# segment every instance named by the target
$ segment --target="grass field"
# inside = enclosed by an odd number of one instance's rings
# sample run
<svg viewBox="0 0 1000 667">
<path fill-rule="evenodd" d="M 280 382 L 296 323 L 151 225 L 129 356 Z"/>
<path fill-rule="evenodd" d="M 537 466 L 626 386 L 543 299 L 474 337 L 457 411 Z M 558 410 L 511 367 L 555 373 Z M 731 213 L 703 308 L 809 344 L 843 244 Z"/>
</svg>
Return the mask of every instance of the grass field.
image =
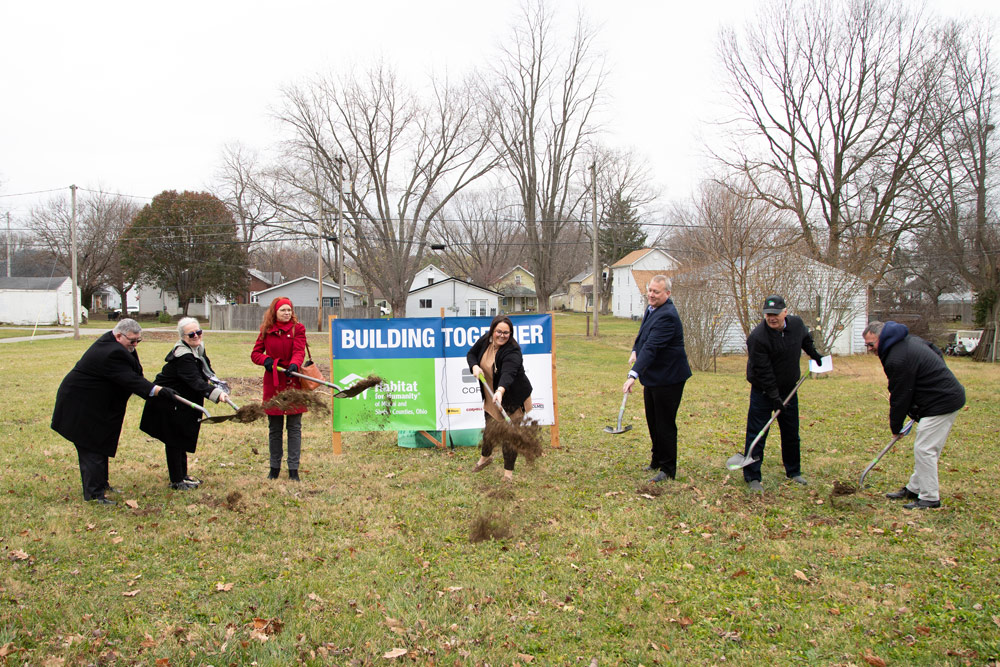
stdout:
<svg viewBox="0 0 1000 667">
<path fill-rule="evenodd" d="M 808 488 L 785 482 L 776 440 L 767 447 L 763 499 L 751 497 L 723 463 L 741 448 L 748 390 L 741 356 L 720 358 L 715 373 L 697 373 L 687 384 L 680 414 L 679 478 L 656 495 L 645 488 L 649 446 L 639 395 L 630 400 L 626 415 L 634 430 L 614 437 L 601 431 L 616 419 L 635 323 L 602 319 L 600 340 L 587 339 L 580 317 L 556 316 L 560 445 L 532 466 L 518 464 L 512 489 L 502 486 L 500 464 L 472 476 L 476 450 L 400 449 L 393 433 L 344 434 L 344 456 L 332 457 L 328 417 L 305 416 L 302 482 L 267 481 L 266 425 L 207 424 L 189 468 L 205 485 L 190 492 L 169 491 L 162 445 L 137 430 L 142 399 L 131 399 L 118 456 L 111 461 L 111 482 L 124 490 L 117 509 L 83 503 L 74 448 L 48 428 L 56 387 L 93 338 L 1 344 L 0 487 L 0 664 L 317 665 L 681 665 L 685 664 L 982 665 L 1000 661 L 1000 465 L 1000 367 L 949 359 L 970 400 L 955 425 L 940 466 L 943 509 L 910 513 L 881 495 L 905 482 L 912 468 L 912 436 L 899 444 L 868 477 L 869 487 L 857 495 L 831 498 L 833 480 L 856 484 L 861 470 L 888 439 L 886 381 L 875 357 L 838 358 L 831 376 L 807 381 L 800 391 L 804 467 Z M 259 369 L 248 361 L 253 335 L 211 333 L 205 340 L 217 371 L 237 380 L 235 399 L 251 400 Z M 138 349 L 151 379 L 170 346 L 170 334 L 152 334 Z M 478 542 L 469 540 L 474 526 L 505 537 Z"/>
</svg>

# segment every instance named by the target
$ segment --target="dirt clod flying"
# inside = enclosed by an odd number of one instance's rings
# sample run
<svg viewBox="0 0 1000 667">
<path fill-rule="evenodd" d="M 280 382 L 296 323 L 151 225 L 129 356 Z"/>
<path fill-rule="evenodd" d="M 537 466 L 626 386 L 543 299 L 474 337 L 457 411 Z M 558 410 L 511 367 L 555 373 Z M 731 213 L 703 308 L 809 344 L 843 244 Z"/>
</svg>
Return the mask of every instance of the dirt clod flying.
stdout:
<svg viewBox="0 0 1000 667">
<path fill-rule="evenodd" d="M 365 390 L 383 383 L 383 379 L 377 375 L 370 375 L 365 378 L 357 382 L 350 387 L 339 392 L 339 397 L 346 398 L 351 398 L 361 393 Z"/>
<path fill-rule="evenodd" d="M 304 407 L 310 410 L 321 413 L 329 413 L 329 407 L 324 397 L 313 392 L 304 390 L 289 389 L 278 393 L 261 407 L 264 409 L 283 410 L 291 410 Z"/>
<path fill-rule="evenodd" d="M 529 463 L 541 456 L 543 452 L 540 429 L 536 421 L 525 418 L 519 423 L 493 420 L 489 420 L 483 433 L 483 451 L 485 455 L 497 448 L 509 447 L 513 449 Z"/>
</svg>

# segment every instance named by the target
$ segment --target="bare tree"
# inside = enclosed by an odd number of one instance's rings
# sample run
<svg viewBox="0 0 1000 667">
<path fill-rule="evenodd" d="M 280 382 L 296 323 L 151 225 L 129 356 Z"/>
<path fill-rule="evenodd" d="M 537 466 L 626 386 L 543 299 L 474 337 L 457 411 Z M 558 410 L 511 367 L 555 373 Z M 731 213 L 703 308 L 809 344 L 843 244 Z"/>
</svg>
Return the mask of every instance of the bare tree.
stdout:
<svg viewBox="0 0 1000 667">
<path fill-rule="evenodd" d="M 729 301 L 724 294 L 719 292 L 720 284 L 695 272 L 679 278 L 673 282 L 671 295 L 682 321 L 684 336 L 684 346 L 691 366 L 700 371 L 706 371 L 712 368 L 716 358 L 722 352 L 726 339 L 726 334 L 732 319 L 732 311 L 728 307 Z"/>
<path fill-rule="evenodd" d="M 115 279 L 118 263 L 118 250 L 117 241 L 140 208 L 128 198 L 101 192 L 89 192 L 78 198 L 77 225 L 77 279 L 83 305 L 90 304 L 94 293 L 104 284 L 109 282 L 117 289 L 126 291 L 134 281 Z M 40 242 L 57 261 L 60 269 L 69 273 L 71 265 L 71 235 L 72 216 L 71 205 L 66 197 L 57 197 L 33 209 L 30 214 L 31 224 Z M 125 306 L 125 291 L 120 293 Z"/>
<path fill-rule="evenodd" d="M 899 239 L 921 221 L 921 214 L 899 196 L 919 155 L 939 136 L 944 122 L 937 87 L 945 60 L 934 46 L 932 27 L 920 14 L 909 14 L 899 0 L 847 0 L 811 3 L 777 0 L 763 10 L 758 21 L 744 31 L 728 30 L 723 35 L 718 49 L 726 72 L 735 115 L 730 150 L 719 159 L 747 175 L 758 197 L 796 220 L 806 252 L 814 259 L 870 277 L 880 277 Z"/>
<path fill-rule="evenodd" d="M 591 116 L 600 101 L 605 76 L 601 59 L 593 53 L 594 33 L 580 16 L 576 22 L 572 36 L 564 46 L 559 43 L 550 13 L 542 0 L 525 6 L 522 24 L 516 26 L 510 39 L 503 46 L 488 87 L 489 102 L 494 123 L 493 143 L 517 189 L 523 210 L 524 227 L 529 245 L 527 251 L 540 304 L 547 304 L 552 293 L 579 268 L 565 261 L 565 245 L 579 240 L 582 203 L 587 194 L 585 187 L 588 145 L 598 126 Z"/>
<path fill-rule="evenodd" d="M 278 224 L 281 213 L 278 203 L 282 198 L 277 190 L 278 184 L 272 176 L 261 167 L 259 157 L 257 153 L 237 143 L 225 147 L 223 151 L 222 164 L 218 174 L 219 185 L 214 193 L 232 212 L 237 222 L 240 235 L 252 258 L 259 242 L 282 234 L 285 230 Z"/>
<path fill-rule="evenodd" d="M 360 76 L 347 76 L 339 81 L 320 79 L 307 88 L 291 88 L 285 92 L 285 108 L 279 117 L 293 133 L 286 146 L 290 162 L 283 171 L 284 180 L 301 194 L 299 201 L 319 201 L 319 224 L 329 224 L 338 209 L 338 184 L 342 173 L 348 185 L 343 212 L 352 239 L 344 241 L 344 250 L 366 280 L 389 301 L 396 315 L 405 315 L 405 303 L 412 274 L 422 265 L 431 225 L 458 192 L 491 170 L 497 160 L 488 156 L 488 130 L 470 86 L 433 83 L 429 95 L 421 96 L 399 84 L 394 73 L 382 64 Z"/>
<path fill-rule="evenodd" d="M 445 246 L 442 252 L 444 269 L 453 276 L 471 279 L 476 285 L 489 286 L 520 260 L 525 250 L 525 239 L 519 220 L 519 208 L 502 189 L 495 188 L 484 191 L 465 191 L 456 196 L 434 226 L 431 237 L 434 242 Z"/>
<path fill-rule="evenodd" d="M 994 321 L 1000 289 L 1000 228 L 995 207 L 998 172 L 1000 165 L 1000 140 L 994 132 L 997 121 L 995 104 L 1000 94 L 1000 75 L 991 59 L 991 33 L 987 28 L 951 23 L 943 33 L 940 49 L 947 54 L 948 66 L 943 80 L 947 89 L 945 97 L 957 99 L 958 114 L 950 115 L 944 130 L 920 157 L 921 167 L 914 180 L 921 208 L 927 212 L 933 224 L 915 244 L 920 264 L 928 264 L 923 272 L 937 277 L 944 265 L 963 278 L 976 294 L 987 322 Z"/>
</svg>

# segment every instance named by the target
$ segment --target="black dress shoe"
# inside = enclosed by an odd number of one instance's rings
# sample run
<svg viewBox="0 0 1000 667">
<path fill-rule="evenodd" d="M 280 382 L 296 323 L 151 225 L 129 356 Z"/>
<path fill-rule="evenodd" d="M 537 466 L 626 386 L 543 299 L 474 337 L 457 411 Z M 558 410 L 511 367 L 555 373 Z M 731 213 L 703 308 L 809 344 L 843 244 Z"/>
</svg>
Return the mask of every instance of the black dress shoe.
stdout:
<svg viewBox="0 0 1000 667">
<path fill-rule="evenodd" d="M 121 494 L 121 490 L 117 488 L 113 487 L 107 484 L 104 491 L 116 494 Z"/>
<path fill-rule="evenodd" d="M 100 505 L 106 505 L 113 506 L 117 504 L 116 502 L 106 498 L 107 497 L 100 497 L 98 498 L 93 498 L 88 501 L 89 502 Z"/>
<path fill-rule="evenodd" d="M 185 476 L 182 481 L 192 486 L 199 486 L 203 483 L 200 479 L 191 477 L 189 476 Z"/>
<path fill-rule="evenodd" d="M 897 500 L 898 499 L 907 499 L 911 500 L 919 498 L 918 494 L 911 491 L 905 486 L 896 491 L 884 494 L 886 498 Z"/>
<path fill-rule="evenodd" d="M 277 479 L 279 475 L 280 469 L 278 468 L 270 468 L 269 474 L 268 474 L 267 478 L 270 479 Z"/>
<path fill-rule="evenodd" d="M 655 468 L 651 465 L 646 465 L 643 469 L 644 472 L 651 472 L 655 470 Z"/>
<path fill-rule="evenodd" d="M 179 482 L 174 482 L 170 483 L 170 488 L 176 490 L 180 490 L 184 491 L 193 489 L 197 488 L 197 485 L 190 484 L 184 480 Z"/>
<path fill-rule="evenodd" d="M 922 510 L 930 508 L 940 508 L 941 504 L 939 500 L 932 501 L 928 500 L 916 500 L 916 501 L 902 505 L 904 509 L 918 509 Z"/>
<path fill-rule="evenodd" d="M 661 470 L 653 477 L 648 481 L 651 483 L 656 483 L 668 480 L 669 479 L 674 479 L 665 472 Z"/>
</svg>

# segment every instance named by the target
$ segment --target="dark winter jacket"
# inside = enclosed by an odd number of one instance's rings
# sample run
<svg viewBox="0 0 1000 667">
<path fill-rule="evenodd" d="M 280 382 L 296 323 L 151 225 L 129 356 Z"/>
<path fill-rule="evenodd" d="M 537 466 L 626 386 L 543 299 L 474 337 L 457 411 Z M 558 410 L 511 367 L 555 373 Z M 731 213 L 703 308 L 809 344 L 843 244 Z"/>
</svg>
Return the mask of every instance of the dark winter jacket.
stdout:
<svg viewBox="0 0 1000 667">
<path fill-rule="evenodd" d="M 792 390 L 800 378 L 800 359 L 802 350 L 819 364 L 822 358 L 821 354 L 816 350 L 812 336 L 802 319 L 796 316 L 787 315 L 783 331 L 770 328 L 765 320 L 759 323 L 751 332 L 747 339 L 748 357 L 746 378 L 752 386 L 773 399 L 777 398 L 784 399 Z"/>
<path fill-rule="evenodd" d="M 927 341 L 909 334 L 907 326 L 888 320 L 879 336 L 878 355 L 887 378 L 890 395 L 890 427 L 893 434 L 900 433 L 907 415 L 916 420 L 925 417 L 949 414 L 962 408 L 965 403 L 965 390 L 945 363 L 940 350 Z"/>
<path fill-rule="evenodd" d="M 671 299 L 668 298 L 664 304 L 645 315 L 632 348 L 637 356 L 631 370 L 637 374 L 640 382 L 644 387 L 666 386 L 684 382 L 692 375 L 684 347 L 683 327 L 677 311 Z"/>
<path fill-rule="evenodd" d="M 128 400 L 133 393 L 147 400 L 154 385 L 143 377 L 141 365 L 136 351 L 128 351 L 117 340 L 110 330 L 95 341 L 63 380 L 58 389 L 50 427 L 78 447 L 111 457 L 116 454 Z"/>
<path fill-rule="evenodd" d="M 154 380 L 156 384 L 174 389 L 181 396 L 198 405 L 203 405 L 205 397 L 217 402 L 222 390 L 209 382 L 208 378 L 213 376 L 209 358 L 203 354 L 203 361 L 183 342 L 178 342 L 166 357 L 164 367 Z M 191 453 L 195 453 L 199 433 L 201 413 L 176 401 L 148 401 L 145 405 L 139 427 L 145 433 L 160 440 L 170 447 L 184 450 Z"/>
<path fill-rule="evenodd" d="M 520 346 L 512 335 L 506 343 L 498 348 L 494 359 L 492 388 L 494 392 L 503 386 L 502 408 L 510 415 L 523 406 L 526 399 L 531 395 L 532 387 L 524 370 L 522 352 Z M 472 367 L 479 364 L 490 342 L 490 336 L 487 332 L 472 346 L 467 354 L 467 362 L 471 371 Z M 481 395 L 483 390 L 479 382 Z"/>
</svg>

